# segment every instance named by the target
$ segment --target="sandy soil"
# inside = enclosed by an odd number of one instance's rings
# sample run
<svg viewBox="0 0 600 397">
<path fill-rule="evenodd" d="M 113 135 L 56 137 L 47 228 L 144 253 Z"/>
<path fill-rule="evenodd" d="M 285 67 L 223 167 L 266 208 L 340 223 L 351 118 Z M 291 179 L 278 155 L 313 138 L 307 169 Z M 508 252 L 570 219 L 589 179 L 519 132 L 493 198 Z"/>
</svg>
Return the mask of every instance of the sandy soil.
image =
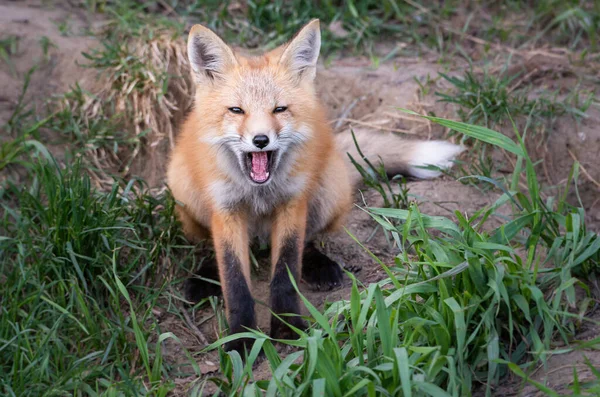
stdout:
<svg viewBox="0 0 600 397">
<path fill-rule="evenodd" d="M 452 108 L 437 102 L 432 92 L 447 89 L 439 80 L 426 96 L 415 79 L 423 80 L 434 76 L 441 70 L 435 59 L 413 59 L 399 58 L 374 70 L 367 59 L 347 58 L 336 61 L 319 71 L 318 84 L 323 100 L 327 104 L 334 127 L 339 131 L 347 131 L 350 126 L 402 132 L 413 138 L 426 139 L 445 136 L 443 129 L 407 116 L 398 111 L 398 107 L 410 108 L 421 112 L 434 110 L 436 114 L 452 116 Z M 77 65 L 82 59 L 81 53 L 96 42 L 83 32 L 92 25 L 82 14 L 66 6 L 42 7 L 39 2 L 0 1 L 0 37 L 18 36 L 18 52 L 11 59 L 14 68 L 0 61 L 0 122 L 6 121 L 16 105 L 26 72 L 35 64 L 41 65 L 33 74 L 26 101 L 33 101 L 41 109 L 44 101 L 52 95 L 63 92 L 77 82 L 83 84 L 95 75 Z M 588 212 L 588 222 L 595 230 L 600 230 L 600 189 L 593 181 L 600 181 L 600 168 L 597 157 L 600 152 L 600 112 L 594 108 L 580 126 L 568 119 L 558 120 L 558 126 L 544 145 L 534 147 L 537 157 L 545 160 L 545 168 L 539 168 L 550 184 L 560 184 L 567 177 L 574 158 L 578 159 L 588 173 L 581 178 L 579 188 L 583 203 Z M 410 194 L 422 204 L 420 208 L 423 213 L 453 217 L 455 209 L 468 214 L 492 203 L 498 196 L 497 192 L 484 192 L 446 177 L 431 181 L 409 182 Z M 341 233 L 324 239 L 324 250 L 353 268 L 360 268 L 356 276 L 365 284 L 384 278 L 383 270 L 347 234 Z M 584 354 L 600 366 L 600 353 L 593 351 L 579 351 L 550 358 L 548 366 L 535 373 L 536 380 L 545 381 L 554 387 L 564 387 L 572 380 L 572 367 L 577 366 L 582 379 L 587 375 L 581 365 Z M 351 212 L 347 227 L 368 249 L 391 264 L 396 250 L 390 246 L 380 230 L 374 233 L 375 224 L 368 214 L 357 208 Z M 193 332 L 176 316 L 163 314 L 162 328 L 174 332 L 193 353 L 202 347 Z M 315 305 L 349 297 L 349 285 L 346 279 L 346 284 L 338 290 L 326 292 L 311 291 L 305 284 L 300 287 Z M 558 80 L 549 72 L 538 77 L 540 87 L 551 89 L 561 88 L 564 95 L 575 86 L 573 76 Z M 255 275 L 253 290 L 257 301 L 268 302 L 268 269 L 264 266 Z M 497 395 L 537 395 L 529 385 L 522 389 L 520 381 L 508 379 Z M 217 371 L 217 357 L 213 352 L 197 359 L 205 373 Z M 356 204 L 381 205 L 382 201 L 375 192 L 356 193 Z M 216 321 L 213 317 L 199 327 L 211 342 L 216 338 Z M 270 313 L 265 306 L 258 304 L 258 324 L 261 329 L 267 330 Z M 45 57 L 39 43 L 45 35 L 56 45 Z M 588 340 L 598 334 L 598 328 L 588 327 L 577 337 Z M 179 345 L 167 343 L 165 349 L 168 357 L 178 357 Z M 517 61 L 529 68 L 532 61 L 541 69 L 545 64 L 543 59 Z M 70 35 L 61 35 L 57 25 L 68 21 Z M 195 321 L 199 323 L 213 311 L 196 312 Z M 256 372 L 257 378 L 269 377 L 263 364 Z M 461 73 L 465 65 L 454 65 L 453 73 Z M 153 169 L 152 174 L 162 175 L 165 170 Z M 179 379 L 182 388 L 191 379 Z M 163 183 L 159 177 L 156 184 Z"/>
</svg>

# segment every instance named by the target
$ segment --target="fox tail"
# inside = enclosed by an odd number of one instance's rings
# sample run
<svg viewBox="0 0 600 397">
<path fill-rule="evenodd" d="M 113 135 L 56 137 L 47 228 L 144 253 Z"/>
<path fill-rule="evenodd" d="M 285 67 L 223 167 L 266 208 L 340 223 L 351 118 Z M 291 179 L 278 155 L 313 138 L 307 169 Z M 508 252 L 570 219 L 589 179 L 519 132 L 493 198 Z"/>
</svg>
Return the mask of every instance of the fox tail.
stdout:
<svg viewBox="0 0 600 397">
<path fill-rule="evenodd" d="M 420 168 L 432 165 L 441 169 L 448 169 L 452 167 L 454 159 L 463 151 L 464 147 L 440 140 L 423 141 L 415 140 L 406 140 L 399 136 L 390 132 L 381 133 L 358 129 L 353 131 L 360 150 L 366 159 L 376 166 L 383 164 L 388 175 L 400 174 L 423 179 L 429 179 L 437 177 L 442 173 L 438 170 Z M 358 152 L 351 131 L 336 134 L 336 146 L 344 154 L 349 165 L 352 181 L 356 183 L 360 181 L 362 177 L 346 153 L 350 154 L 355 161 L 364 166 L 364 161 Z"/>
</svg>

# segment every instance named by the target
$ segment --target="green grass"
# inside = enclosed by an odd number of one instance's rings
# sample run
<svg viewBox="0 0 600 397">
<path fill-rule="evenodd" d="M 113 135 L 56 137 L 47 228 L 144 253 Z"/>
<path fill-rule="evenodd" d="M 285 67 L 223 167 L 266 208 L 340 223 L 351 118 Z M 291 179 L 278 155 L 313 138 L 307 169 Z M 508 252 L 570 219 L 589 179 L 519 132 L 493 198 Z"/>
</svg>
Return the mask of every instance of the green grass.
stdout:
<svg viewBox="0 0 600 397">
<path fill-rule="evenodd" d="M 2 129 L 14 138 L 3 141 L 0 147 L 0 171 L 10 171 L 0 185 L 0 394 L 8 396 L 99 395 L 163 395 L 175 387 L 168 374 L 181 374 L 181 368 L 176 365 L 164 365 L 160 343 L 169 338 L 179 343 L 170 330 L 162 330 L 156 312 L 180 317 L 180 295 L 172 289 L 172 284 L 179 285 L 177 265 L 191 269 L 195 266 L 194 252 L 181 235 L 174 213 L 174 201 L 168 191 L 151 193 L 141 180 L 114 180 L 107 190 L 99 189 L 90 175 L 89 151 L 108 146 L 99 132 L 111 131 L 113 125 L 107 117 L 83 121 L 76 106 L 55 111 L 38 120 L 35 111 L 23 102 L 30 76 L 26 76 L 23 92 L 14 112 Z M 68 138 L 67 149 L 60 165 L 40 141 L 47 130 L 56 130 Z"/>
<path fill-rule="evenodd" d="M 481 124 L 491 128 L 500 127 L 504 125 L 510 125 L 507 115 L 515 119 L 530 118 L 526 121 L 533 126 L 544 124 L 550 129 L 557 118 L 567 115 L 579 120 L 585 117 L 585 113 L 591 104 L 593 94 L 588 94 L 586 98 L 581 98 L 582 94 L 577 89 L 561 100 L 556 93 L 543 93 L 536 98 L 530 98 L 531 86 L 519 87 L 520 73 L 509 77 L 504 71 L 496 75 L 490 74 L 486 71 L 481 75 L 477 75 L 471 71 L 466 71 L 463 77 L 440 74 L 452 87 L 449 93 L 436 92 L 442 102 L 458 104 L 458 114 L 462 121 L 473 124 Z"/>
<path fill-rule="evenodd" d="M 8 66 L 11 73 L 16 78 L 16 71 L 11 59 L 18 51 L 19 45 L 19 40 L 18 36 L 12 35 L 0 38 L 0 59 Z"/>
<path fill-rule="evenodd" d="M 590 42 L 590 51 L 597 51 L 598 47 L 598 32 L 600 32 L 600 2 L 596 0 L 591 1 L 571 0 L 566 1 L 554 0 L 535 1 L 535 17 L 532 22 L 537 28 L 535 34 L 526 44 L 534 44 L 540 40 L 549 33 L 554 33 L 557 44 L 566 45 L 570 47 L 579 47 L 586 39 Z"/>
<path fill-rule="evenodd" d="M 175 387 L 172 377 L 201 374 L 196 362 L 188 359 L 188 367 L 162 361 L 164 342 L 171 338 L 176 345 L 181 342 L 167 329 L 162 329 L 159 318 L 166 315 L 181 318 L 182 299 L 178 293 L 179 273 L 195 268 L 197 259 L 194 250 L 183 238 L 174 213 L 174 201 L 168 191 L 151 191 L 138 179 L 105 181 L 99 189 L 90 157 L 100 151 L 117 150 L 122 143 L 118 134 L 122 127 L 118 120 L 104 116 L 89 119 L 80 107 L 88 94 L 77 88 L 54 101 L 65 101 L 51 104 L 48 115 L 40 119 L 37 112 L 24 101 L 33 68 L 26 76 L 23 90 L 13 114 L 2 128 L 8 134 L 0 146 L 0 171 L 7 172 L 0 185 L 0 394 L 8 396 L 99 395 L 164 395 Z M 59 163 L 42 143 L 48 132 L 62 134 L 62 143 L 67 148 Z M 185 358 L 187 352 L 184 347 L 179 353 Z"/>
<path fill-rule="evenodd" d="M 277 1 L 257 0 L 245 3 L 210 0 L 173 0 L 163 1 L 108 0 L 85 2 L 90 11 L 106 14 L 120 25 L 140 25 L 148 14 L 155 19 L 157 14 L 166 15 L 170 21 L 203 23 L 218 32 L 228 41 L 246 46 L 271 48 L 289 39 L 304 23 L 313 18 L 321 18 L 324 50 L 326 55 L 342 50 L 372 55 L 377 59 L 384 55 L 374 45 L 385 37 L 385 41 L 399 41 L 413 46 L 411 53 L 427 48 L 442 54 L 459 52 L 469 42 L 464 33 L 485 37 L 491 43 L 504 43 L 516 47 L 541 45 L 549 43 L 556 46 L 566 46 L 573 50 L 594 49 L 597 44 L 597 34 L 600 18 L 600 6 L 597 0 L 592 1 L 574 0 L 566 1 L 548 0 L 540 1 L 514 0 L 501 7 L 492 2 L 426 1 L 323 0 L 318 2 L 303 0 Z M 463 25 L 454 25 L 451 20 L 462 15 Z M 486 51 L 491 50 L 488 45 L 481 48 Z M 331 23 L 336 27 L 330 30 Z M 523 24 L 523 15 L 527 21 Z"/>
<path fill-rule="evenodd" d="M 42 50 L 45 60 L 48 60 L 49 54 L 51 48 L 58 48 L 56 44 L 50 39 L 46 36 L 42 36 L 39 40 L 39 44 Z"/>
<path fill-rule="evenodd" d="M 132 0 L 94 2 L 87 5 L 91 11 L 105 13 L 115 21 L 115 26 L 135 32 L 148 21 L 156 19 L 155 10 L 165 10 L 164 4 L 169 4 L 168 10 L 175 10 L 178 16 L 174 18 L 158 18 L 162 22 L 169 21 L 175 29 L 182 29 L 181 20 L 187 20 L 202 23 L 222 34 L 227 41 L 249 47 L 259 47 L 271 48 L 286 41 L 309 20 L 313 18 L 320 18 L 325 25 L 323 29 L 325 53 L 354 46 L 364 49 L 371 45 L 374 38 L 384 35 L 394 36 L 402 33 L 402 28 L 396 25 L 398 21 L 407 22 L 406 11 L 408 6 L 389 0 L 381 2 L 370 0 L 347 2 L 328 0 L 318 3 L 306 0 L 278 1 L 251 1 L 245 4 L 231 2 L 227 3 L 212 0 L 197 1 L 143 2 Z M 327 24 L 338 20 L 344 27 L 340 34 L 332 34 L 327 28 Z"/>
<path fill-rule="evenodd" d="M 39 160 L 30 169 L 31 182 L 25 185 L 9 185 L 0 193 L 3 203 L 16 203 L 12 206 L 2 204 L 0 230 L 0 284 L 2 292 L 0 323 L 0 390 L 3 395 L 22 396 L 63 395 L 70 392 L 79 395 L 113 395 L 117 392 L 133 395 L 152 393 L 160 396 L 174 387 L 172 381 L 163 377 L 173 368 L 166 368 L 161 360 L 160 340 L 175 337 L 161 328 L 152 309 L 161 307 L 170 280 L 163 275 L 170 274 L 176 269 L 164 269 L 165 261 L 172 260 L 176 263 L 186 257 L 178 252 L 182 242 L 173 212 L 174 204 L 168 193 L 157 196 L 147 194 L 137 180 L 123 187 L 116 183 L 110 192 L 98 192 L 77 162 L 66 169 L 49 160 Z"/>
<path fill-rule="evenodd" d="M 535 98 L 530 94 L 533 90 L 531 84 L 521 81 L 522 73 L 507 76 L 506 69 L 497 74 L 492 74 L 485 71 L 481 74 L 476 74 L 470 70 L 465 72 L 463 76 L 450 76 L 440 72 L 440 76 L 452 86 L 448 92 L 435 92 L 441 102 L 456 104 L 458 117 L 469 124 L 482 125 L 491 128 L 496 128 L 505 133 L 512 135 L 512 124 L 513 120 L 519 128 L 529 129 L 529 141 L 536 140 L 538 146 L 547 140 L 549 135 L 553 133 L 558 119 L 568 117 L 578 124 L 587 117 L 586 113 L 595 98 L 593 92 L 584 92 L 577 86 L 567 94 L 560 96 L 558 92 L 538 92 Z M 482 179 L 471 177 L 476 176 L 492 179 L 497 173 L 496 165 L 491 158 L 493 148 L 480 141 L 473 140 L 467 135 L 461 135 L 462 143 L 472 143 L 471 155 L 467 162 L 460 162 L 451 174 L 461 176 L 461 182 L 487 189 L 494 187 Z M 449 136 L 456 135 L 453 131 Z"/>
</svg>

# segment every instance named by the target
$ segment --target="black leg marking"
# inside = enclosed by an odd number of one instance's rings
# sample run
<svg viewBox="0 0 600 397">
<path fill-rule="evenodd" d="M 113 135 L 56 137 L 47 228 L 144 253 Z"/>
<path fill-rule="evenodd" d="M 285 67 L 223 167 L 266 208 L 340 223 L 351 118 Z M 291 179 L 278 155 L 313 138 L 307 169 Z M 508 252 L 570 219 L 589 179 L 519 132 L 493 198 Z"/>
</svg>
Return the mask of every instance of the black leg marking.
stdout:
<svg viewBox="0 0 600 397">
<path fill-rule="evenodd" d="M 305 247 L 302 264 L 302 278 L 316 290 L 330 290 L 342 285 L 343 277 L 343 272 L 340 265 L 318 250 L 312 242 Z"/>
<path fill-rule="evenodd" d="M 287 313 L 292 314 L 299 314 L 300 311 L 297 294 L 291 282 L 288 270 L 290 271 L 296 281 L 298 280 L 298 235 L 292 235 L 285 240 L 282 246 L 278 261 L 277 261 L 270 286 L 270 295 L 271 307 L 274 313 L 279 314 Z M 272 337 L 280 339 L 286 339 L 291 338 L 296 334 L 280 320 L 272 315 L 270 333 Z M 304 329 L 308 326 L 299 316 L 280 316 L 284 321 L 297 328 Z"/>
<path fill-rule="evenodd" d="M 197 303 L 210 296 L 218 296 L 222 294 L 221 287 L 217 284 L 194 277 L 191 277 L 186 280 L 184 284 L 184 295 L 187 300 L 193 303 Z M 216 281 L 219 282 L 219 276 L 217 264 L 215 259 L 211 259 L 204 262 L 196 275 L 202 278 Z"/>
<path fill-rule="evenodd" d="M 242 271 L 242 266 L 240 262 L 232 248 L 226 246 L 223 259 L 223 276 L 227 279 L 223 286 L 226 295 L 227 309 L 227 317 L 231 334 L 243 332 L 247 332 L 247 328 L 256 328 L 254 301 Z M 253 339 L 240 339 L 228 343 L 224 346 L 225 350 L 237 350 L 241 352 L 246 348 L 250 349 Z"/>
</svg>

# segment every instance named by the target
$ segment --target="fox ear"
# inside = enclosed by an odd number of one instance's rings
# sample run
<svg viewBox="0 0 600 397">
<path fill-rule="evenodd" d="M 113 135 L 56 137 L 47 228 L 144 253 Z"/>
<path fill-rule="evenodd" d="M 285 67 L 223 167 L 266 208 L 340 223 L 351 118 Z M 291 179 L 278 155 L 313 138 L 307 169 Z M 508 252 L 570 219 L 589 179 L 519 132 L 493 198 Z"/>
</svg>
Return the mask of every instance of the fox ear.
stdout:
<svg viewBox="0 0 600 397">
<path fill-rule="evenodd" d="M 225 42 L 209 29 L 199 24 L 193 26 L 189 34 L 188 41 L 188 57 L 192 68 L 198 80 L 208 79 L 212 81 L 222 76 L 227 69 L 237 64 L 237 61 L 233 52 Z"/>
<path fill-rule="evenodd" d="M 280 63 L 287 66 L 289 70 L 296 74 L 301 78 L 308 78 L 312 81 L 316 74 L 316 66 L 319 54 L 321 44 L 320 25 L 318 19 L 314 19 L 302 28 L 290 42 L 285 49 L 280 59 Z"/>
</svg>

